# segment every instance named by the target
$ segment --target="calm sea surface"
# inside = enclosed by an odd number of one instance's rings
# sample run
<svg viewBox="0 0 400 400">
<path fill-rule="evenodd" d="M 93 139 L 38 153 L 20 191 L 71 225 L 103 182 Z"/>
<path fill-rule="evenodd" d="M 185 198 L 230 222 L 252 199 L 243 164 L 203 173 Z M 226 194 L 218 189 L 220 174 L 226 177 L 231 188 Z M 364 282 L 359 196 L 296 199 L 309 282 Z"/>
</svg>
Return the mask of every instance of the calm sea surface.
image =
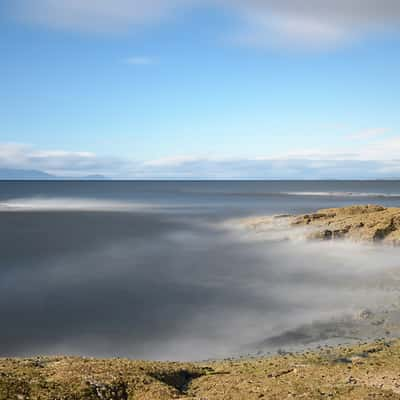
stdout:
<svg viewBox="0 0 400 400">
<path fill-rule="evenodd" d="M 296 345 L 310 345 L 347 335 L 348 321 L 362 309 L 381 310 L 396 302 L 398 297 L 396 285 L 399 255 L 397 249 L 372 248 L 355 245 L 315 244 L 270 240 L 254 240 L 229 227 L 228 221 L 239 217 L 307 212 L 321 208 L 370 203 L 400 207 L 400 181 L 326 181 L 128 182 L 0 182 L 0 331 L 0 356 L 63 354 L 95 356 L 117 356 L 156 359 L 201 359 L 275 350 Z M 380 334 L 365 330 L 355 335 L 361 339 Z"/>
</svg>

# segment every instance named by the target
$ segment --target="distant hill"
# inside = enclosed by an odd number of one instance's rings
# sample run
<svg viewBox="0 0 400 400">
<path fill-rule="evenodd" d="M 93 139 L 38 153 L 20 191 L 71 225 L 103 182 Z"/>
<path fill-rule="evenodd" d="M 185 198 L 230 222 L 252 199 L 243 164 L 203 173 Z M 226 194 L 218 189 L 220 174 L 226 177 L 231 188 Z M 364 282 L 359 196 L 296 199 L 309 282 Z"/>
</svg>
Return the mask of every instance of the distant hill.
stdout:
<svg viewBox="0 0 400 400">
<path fill-rule="evenodd" d="M 45 172 L 38 170 L 13 169 L 7 168 L 0 168 L 0 180 L 106 180 L 107 178 L 102 175 L 90 175 L 82 177 L 76 178 L 58 176 L 49 174 Z"/>
</svg>

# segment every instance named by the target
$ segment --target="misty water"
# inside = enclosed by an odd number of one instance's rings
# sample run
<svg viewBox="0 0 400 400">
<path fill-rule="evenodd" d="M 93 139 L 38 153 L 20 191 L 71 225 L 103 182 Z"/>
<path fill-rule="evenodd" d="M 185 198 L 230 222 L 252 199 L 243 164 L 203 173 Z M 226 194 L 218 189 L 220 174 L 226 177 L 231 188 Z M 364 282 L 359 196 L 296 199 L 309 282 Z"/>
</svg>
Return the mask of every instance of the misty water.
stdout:
<svg viewBox="0 0 400 400">
<path fill-rule="evenodd" d="M 237 219 L 247 216 L 304 213 L 321 208 L 370 203 L 392 206 L 400 205 L 400 183 L 395 181 L 263 182 L 0 182 L 0 316 L 2 323 L 0 334 L 0 356 L 16 356 L 64 354 L 106 357 L 188 360 L 226 357 L 295 349 L 323 344 L 397 335 L 400 270 L 400 250 L 396 248 L 346 243 L 307 242 L 299 237 L 283 241 L 273 233 L 257 234 L 238 228 Z M 372 325 L 357 317 L 367 309 L 378 316 Z"/>
</svg>

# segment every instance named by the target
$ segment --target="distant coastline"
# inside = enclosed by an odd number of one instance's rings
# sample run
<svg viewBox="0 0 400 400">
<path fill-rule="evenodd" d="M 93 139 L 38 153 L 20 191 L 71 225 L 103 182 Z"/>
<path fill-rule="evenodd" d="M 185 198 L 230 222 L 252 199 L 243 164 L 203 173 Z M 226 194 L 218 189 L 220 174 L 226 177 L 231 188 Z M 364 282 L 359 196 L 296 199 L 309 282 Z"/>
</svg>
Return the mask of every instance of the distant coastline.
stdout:
<svg viewBox="0 0 400 400">
<path fill-rule="evenodd" d="M 0 181 L 48 181 L 46 180 L 52 181 L 79 180 L 107 180 L 108 178 L 102 175 L 97 174 L 80 177 L 66 177 L 53 175 L 39 170 L 12 169 L 6 168 L 0 168 Z"/>
</svg>

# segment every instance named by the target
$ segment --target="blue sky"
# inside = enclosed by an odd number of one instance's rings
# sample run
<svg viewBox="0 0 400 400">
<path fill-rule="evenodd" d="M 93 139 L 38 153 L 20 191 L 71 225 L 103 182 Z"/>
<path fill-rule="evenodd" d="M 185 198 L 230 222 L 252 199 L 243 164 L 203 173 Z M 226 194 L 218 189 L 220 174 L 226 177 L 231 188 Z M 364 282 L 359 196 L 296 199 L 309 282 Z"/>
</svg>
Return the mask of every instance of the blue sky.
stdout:
<svg viewBox="0 0 400 400">
<path fill-rule="evenodd" d="M 118 178 L 166 177 L 171 178 L 373 178 L 400 176 L 400 123 L 399 119 L 400 67 L 400 3 L 394 0 L 337 0 L 327 4 L 318 0 L 301 0 L 294 5 L 290 0 L 206 0 L 156 0 L 144 2 L 137 0 L 87 0 L 18 0 L 0 2 L 0 46 L 2 53 L 0 68 L 0 167 L 38 169 L 58 175 L 76 176 L 99 173 Z"/>
</svg>

